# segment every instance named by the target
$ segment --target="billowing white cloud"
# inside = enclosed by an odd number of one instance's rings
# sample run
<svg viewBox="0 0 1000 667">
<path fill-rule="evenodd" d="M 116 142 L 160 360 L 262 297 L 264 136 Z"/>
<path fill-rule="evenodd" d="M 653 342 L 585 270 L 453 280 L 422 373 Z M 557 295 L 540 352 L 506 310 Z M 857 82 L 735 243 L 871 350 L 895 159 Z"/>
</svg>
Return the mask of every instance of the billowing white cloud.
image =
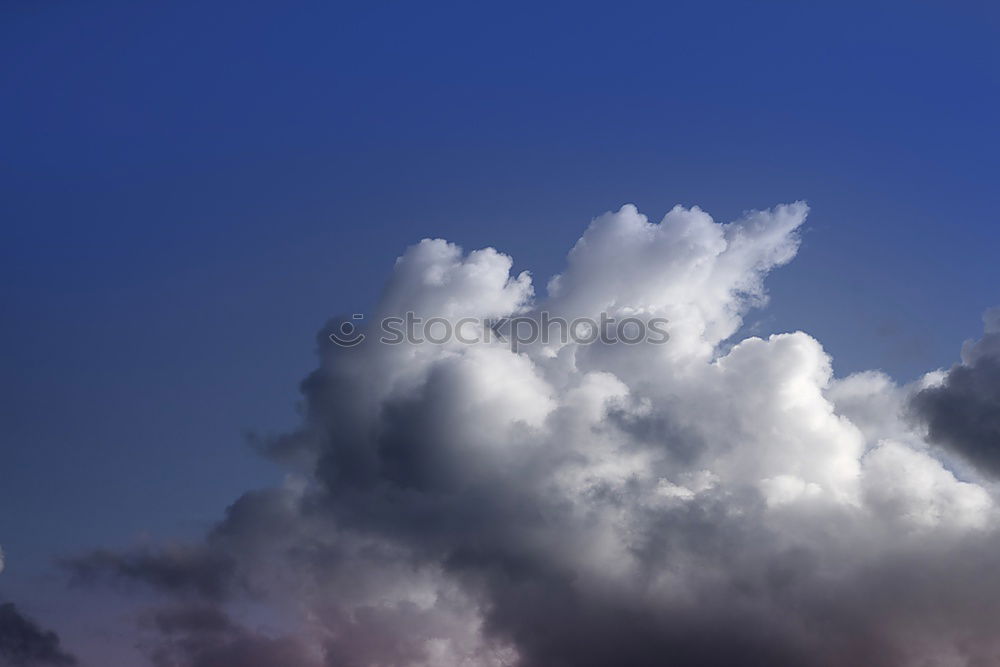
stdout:
<svg viewBox="0 0 1000 667">
<path fill-rule="evenodd" d="M 731 342 L 747 310 L 765 302 L 764 276 L 793 258 L 808 207 L 797 202 L 720 225 L 700 209 L 673 208 L 660 223 L 651 223 L 630 204 L 594 220 L 543 297 L 535 294 L 529 274 L 510 275 L 511 259 L 491 248 L 470 253 L 440 240 L 424 240 L 399 258 L 377 311 L 378 318 L 412 313 L 448 319 L 525 316 L 667 318 L 670 338 L 665 344 L 585 344 L 558 341 L 512 349 L 503 342 L 383 345 L 372 336 L 356 347 L 342 348 L 320 335 L 320 365 L 304 382 L 305 416 L 299 429 L 268 444 L 269 453 L 292 470 L 286 486 L 243 495 L 203 543 L 180 552 L 95 553 L 71 563 L 78 576 L 110 575 L 145 582 L 179 599 L 147 626 L 156 632 L 154 659 L 165 665 L 244 665 L 247 645 L 309 665 L 604 665 L 616 664 L 867 665 L 992 664 L 1000 659 L 1000 641 L 988 619 L 1000 612 L 1000 585 L 989 575 L 998 545 L 995 489 L 979 477 L 961 478 L 912 414 L 911 398 L 943 381 L 939 374 L 905 387 L 874 371 L 836 380 L 822 345 L 803 331 Z M 240 621 L 249 603 L 272 610 L 283 622 L 252 632 Z M 980 347 L 969 349 L 966 365 L 982 364 Z"/>
</svg>

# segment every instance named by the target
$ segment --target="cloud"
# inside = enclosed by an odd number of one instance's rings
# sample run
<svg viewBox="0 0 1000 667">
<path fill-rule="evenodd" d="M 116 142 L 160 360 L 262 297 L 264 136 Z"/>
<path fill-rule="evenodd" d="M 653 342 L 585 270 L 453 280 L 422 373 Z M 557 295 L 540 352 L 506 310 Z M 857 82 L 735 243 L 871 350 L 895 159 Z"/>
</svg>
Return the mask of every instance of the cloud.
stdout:
<svg viewBox="0 0 1000 667">
<path fill-rule="evenodd" d="M 119 553 L 107 550 L 97 550 L 83 557 L 66 560 L 64 564 L 71 572 L 75 583 L 88 583 L 99 577 L 108 576 L 126 583 L 144 583 L 158 590 L 174 593 L 190 593 L 213 599 L 222 597 L 234 585 L 232 578 L 234 563 L 230 557 L 206 548 L 179 546 L 154 552 L 143 550 L 127 553 Z"/>
<path fill-rule="evenodd" d="M 993 308 L 984 315 L 985 331 L 980 341 L 966 343 L 962 352 L 962 362 L 952 367 L 939 384 L 924 389 L 914 396 L 913 407 L 916 413 L 927 425 L 931 440 L 951 449 L 993 475 L 1000 475 L 1000 308 Z"/>
<path fill-rule="evenodd" d="M 527 274 L 510 275 L 511 259 L 491 249 L 467 253 L 443 240 L 424 240 L 399 257 L 375 316 L 470 317 L 537 316 L 543 311 L 560 317 L 665 317 L 671 324 L 666 344 L 617 345 L 537 342 L 512 350 L 502 342 L 382 345 L 371 338 L 349 350 L 331 343 L 332 322 L 319 333 L 319 366 L 303 381 L 303 421 L 296 430 L 263 443 L 262 450 L 289 470 L 284 486 L 245 493 L 202 542 L 184 549 L 90 554 L 70 566 L 91 578 L 107 573 L 148 584 L 164 596 L 164 605 L 145 626 L 154 663 L 186 666 L 239 664 L 362 665 L 648 665 L 910 665 L 991 664 L 1000 658 L 995 627 L 1000 588 L 991 574 L 1000 539 L 993 488 L 957 476 L 911 417 L 911 397 L 924 395 L 934 377 L 904 387 L 874 371 L 836 379 L 822 344 L 802 331 L 733 341 L 747 311 L 766 302 L 765 275 L 793 258 L 808 208 L 797 202 L 720 224 L 700 209 L 675 208 L 654 224 L 630 205 L 595 219 L 569 254 L 566 268 L 540 297 Z M 969 348 L 967 368 L 983 369 L 994 343 Z M 989 395 L 973 382 L 960 397 L 989 405 Z M 981 429 L 966 436 L 980 444 Z"/>
<path fill-rule="evenodd" d="M 13 603 L 0 603 L 0 667 L 55 667 L 76 665 L 77 661 L 74 656 L 64 651 L 60 645 L 60 639 L 54 632 L 45 630 L 29 618 L 23 615 Z"/>
<path fill-rule="evenodd" d="M 152 663 L 158 667 L 172 667 L 176 665 L 190 665 L 194 667 L 275 667 L 281 665 L 300 667 L 320 667 L 321 663 L 302 643 L 292 637 L 270 637 L 235 624 L 227 615 L 212 607 L 190 606 L 161 609 L 145 620 L 146 627 L 154 631 L 155 637 L 149 648 Z"/>
</svg>

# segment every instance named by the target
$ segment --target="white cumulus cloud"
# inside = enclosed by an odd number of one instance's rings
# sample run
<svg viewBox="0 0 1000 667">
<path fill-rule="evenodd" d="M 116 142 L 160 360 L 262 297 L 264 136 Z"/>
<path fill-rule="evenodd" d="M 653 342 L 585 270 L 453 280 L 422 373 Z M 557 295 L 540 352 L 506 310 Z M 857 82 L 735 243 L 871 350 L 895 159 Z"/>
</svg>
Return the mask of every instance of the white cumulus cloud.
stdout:
<svg viewBox="0 0 1000 667">
<path fill-rule="evenodd" d="M 992 621 L 1000 611 L 1000 585 L 992 574 L 999 541 L 995 488 L 973 468 L 963 476 L 913 413 L 912 399 L 942 381 L 940 375 L 907 387 L 876 371 L 836 379 L 821 343 L 803 331 L 732 341 L 747 311 L 766 302 L 765 275 L 794 257 L 807 206 L 795 202 L 720 225 L 701 209 L 676 207 L 655 224 L 630 205 L 596 218 L 570 252 L 566 267 L 540 295 L 527 272 L 511 276 L 512 259 L 490 248 L 468 253 L 442 240 L 423 240 L 399 257 L 376 314 L 381 318 L 411 312 L 450 320 L 547 313 L 562 317 L 664 317 L 670 322 L 667 343 L 584 345 L 572 342 L 524 345 L 515 352 L 501 342 L 381 345 L 374 338 L 347 350 L 320 336 L 320 365 L 304 382 L 304 421 L 295 431 L 269 442 L 269 454 L 291 468 L 287 486 L 246 493 L 202 542 L 182 551 L 98 552 L 70 564 L 79 576 L 144 581 L 174 600 L 156 618 L 153 657 L 164 665 L 249 665 L 281 655 L 305 665 L 709 665 L 990 665 L 1000 660 L 1000 641 Z M 284 626 L 249 630 L 240 619 L 249 601 L 280 611 Z M 967 350 L 966 367 L 989 372 L 990 341 Z"/>
</svg>

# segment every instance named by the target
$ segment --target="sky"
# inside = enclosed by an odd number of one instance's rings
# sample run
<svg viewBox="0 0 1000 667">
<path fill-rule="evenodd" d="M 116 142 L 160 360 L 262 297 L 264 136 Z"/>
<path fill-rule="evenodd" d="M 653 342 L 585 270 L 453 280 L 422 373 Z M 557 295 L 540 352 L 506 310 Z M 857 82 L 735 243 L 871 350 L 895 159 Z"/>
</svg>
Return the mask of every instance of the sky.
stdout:
<svg viewBox="0 0 1000 667">
<path fill-rule="evenodd" d="M 980 450 L 996 431 L 957 428 L 956 410 L 989 413 L 995 403 L 991 327 L 980 318 L 1000 301 L 998 69 L 1000 13 L 988 3 L 586 3 L 477 5 L 473 3 L 41 3 L 13 0 L 0 6 L 0 269 L 2 273 L 0 539 L 5 555 L 0 587 L 0 621 L 26 616 L 58 631 L 64 648 L 89 665 L 121 649 L 115 664 L 138 664 L 126 630 L 93 633 L 78 619 L 81 602 L 96 607 L 94 625 L 124 616 L 129 597 L 69 580 L 128 561 L 137 545 L 196 544 L 215 558 L 222 548 L 202 535 L 235 532 L 221 517 L 249 489 L 288 489 L 288 469 L 254 451 L 281 434 L 298 433 L 325 409 L 314 385 L 298 386 L 320 363 L 355 368 L 316 339 L 332 316 L 389 311 L 386 294 L 430 311 L 438 296 L 404 290 L 395 260 L 423 238 L 443 238 L 468 252 L 491 246 L 511 258 L 510 276 L 530 271 L 535 295 L 513 294 L 518 307 L 593 311 L 594 278 L 566 278 L 575 298 L 546 294 L 552 275 L 591 275 L 613 285 L 623 266 L 642 268 L 618 295 L 667 308 L 698 305 L 704 323 L 729 333 L 701 340 L 717 358 L 748 337 L 802 331 L 828 354 L 835 383 L 863 370 L 883 370 L 894 388 L 878 390 L 925 416 L 926 434 L 895 437 L 915 452 L 943 446 L 946 472 L 991 494 L 995 457 Z M 744 295 L 719 302 L 704 285 L 662 270 L 640 247 L 593 241 L 608 254 L 566 256 L 596 217 L 608 228 L 639 229 L 638 211 L 657 224 L 672 210 L 707 239 L 719 233 L 692 206 L 727 224 L 755 210 L 781 221 L 780 204 L 808 203 L 773 249 L 794 241 L 795 260 L 726 265 L 750 282 L 766 279 L 767 302 Z M 630 403 L 603 417 L 630 433 L 682 428 L 697 441 L 728 442 L 736 436 L 704 432 L 696 403 L 681 414 L 629 362 L 590 360 L 663 413 L 651 427 Z M 499 612 L 485 624 L 529 665 L 571 655 L 541 644 Z M 910 454 L 878 445 L 901 425 L 871 427 L 856 415 L 872 463 Z M 545 369 L 539 394 L 568 411 L 575 380 Z M 727 406 L 712 378 L 695 375 L 669 390 Z M 214 607 L 206 625 L 243 640 L 249 621 Z M 461 595 L 484 595 L 501 611 L 520 608 L 487 577 Z M 718 489 L 750 480 L 743 463 L 719 459 Z M 801 482 L 841 501 L 849 491 L 819 472 Z M 565 433 L 518 403 L 496 411 Z M 592 545 L 603 540 L 568 522 L 551 533 Z M 406 549 L 454 544 L 430 528 Z M 353 497 L 334 514 L 340 522 L 356 521 L 364 503 Z M 305 478 L 325 489 L 340 477 L 318 464 Z M 374 384 L 409 363 L 390 357 L 391 369 L 371 360 Z M 364 539 L 396 539 L 407 531 L 386 522 Z M 343 665 L 369 648 L 346 645 L 328 653 Z M 667 265 L 680 222 L 661 225 Z M 447 371 L 439 393 L 420 400 L 457 402 Z M 960 363 L 959 371 L 932 387 L 924 374 Z M 699 497 L 699 484 L 663 473 L 664 481 Z M 595 620 L 613 606 L 591 589 Z M 814 355 L 811 343 L 795 338 L 788 354 Z M 686 288 L 669 304 L 656 295 L 676 284 Z M 688 353 L 680 348 L 662 370 L 669 375 Z M 548 572 L 570 566 L 546 551 Z M 487 294 L 467 298 L 470 310 L 479 314 Z M 823 387 L 833 406 L 849 390 Z M 979 507 L 980 497 L 963 487 L 958 496 Z M 858 571 L 886 566 L 873 555 Z M 361 408 L 339 419 L 364 423 Z"/>
</svg>

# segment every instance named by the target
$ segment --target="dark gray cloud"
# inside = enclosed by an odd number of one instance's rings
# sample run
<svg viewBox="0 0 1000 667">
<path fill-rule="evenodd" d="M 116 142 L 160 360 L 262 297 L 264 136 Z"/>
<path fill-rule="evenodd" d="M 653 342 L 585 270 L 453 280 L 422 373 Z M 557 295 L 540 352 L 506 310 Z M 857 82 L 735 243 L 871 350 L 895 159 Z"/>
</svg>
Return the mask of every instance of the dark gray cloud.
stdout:
<svg viewBox="0 0 1000 667">
<path fill-rule="evenodd" d="M 234 585 L 235 575 L 235 561 L 227 555 L 205 547 L 180 546 L 168 549 L 156 550 L 142 549 L 122 553 L 108 550 L 98 550 L 83 556 L 67 559 L 63 563 L 76 583 L 91 583 L 96 579 L 107 577 L 125 583 L 142 583 L 164 592 L 179 594 L 193 594 L 217 600 L 227 595 Z"/>
<path fill-rule="evenodd" d="M 23 615 L 13 603 L 0 603 L 0 667 L 55 667 L 77 665 L 77 659 L 62 648 L 57 634 L 41 627 L 33 620 Z"/>
<path fill-rule="evenodd" d="M 987 312 L 985 317 L 986 331 L 981 339 L 964 347 L 962 363 L 951 368 L 940 385 L 924 389 L 914 396 L 912 404 L 916 413 L 927 425 L 931 440 L 950 448 L 992 475 L 1000 475 L 1000 307 Z"/>
<path fill-rule="evenodd" d="M 148 647 L 152 663 L 158 667 L 300 667 L 321 666 L 321 662 L 293 637 L 271 637 L 252 631 L 233 622 L 225 613 L 214 607 L 206 606 L 186 607 L 172 607 L 159 610 L 146 619 L 144 625 L 154 632 L 154 638 Z"/>
</svg>

